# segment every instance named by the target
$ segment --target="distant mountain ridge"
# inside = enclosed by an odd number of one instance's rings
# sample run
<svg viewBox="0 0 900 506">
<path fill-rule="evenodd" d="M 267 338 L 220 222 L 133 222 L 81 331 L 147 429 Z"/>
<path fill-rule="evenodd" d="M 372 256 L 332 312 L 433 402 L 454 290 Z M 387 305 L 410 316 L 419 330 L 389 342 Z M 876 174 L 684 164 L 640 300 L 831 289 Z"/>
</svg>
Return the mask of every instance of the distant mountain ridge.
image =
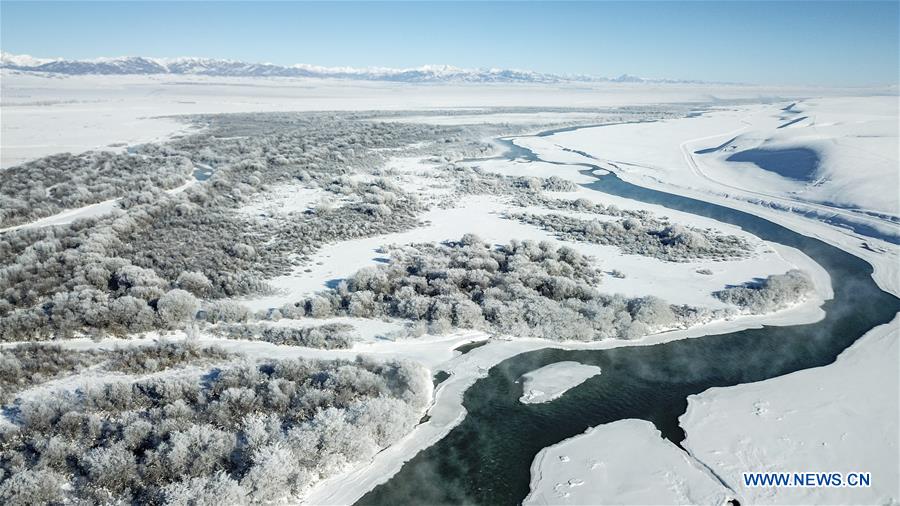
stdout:
<svg viewBox="0 0 900 506">
<path fill-rule="evenodd" d="M 34 58 L 30 56 L 0 53 L 0 67 L 14 70 L 69 75 L 146 75 L 163 74 L 232 77 L 303 77 L 422 83 L 435 82 L 510 83 L 606 82 L 697 83 L 701 81 L 661 80 L 645 79 L 625 74 L 615 78 L 610 78 L 580 75 L 562 75 L 511 69 L 467 69 L 445 65 L 430 65 L 405 69 L 381 68 L 325 67 L 300 64 L 287 66 L 264 63 L 251 63 L 225 59 L 124 57 L 75 60 Z"/>
</svg>

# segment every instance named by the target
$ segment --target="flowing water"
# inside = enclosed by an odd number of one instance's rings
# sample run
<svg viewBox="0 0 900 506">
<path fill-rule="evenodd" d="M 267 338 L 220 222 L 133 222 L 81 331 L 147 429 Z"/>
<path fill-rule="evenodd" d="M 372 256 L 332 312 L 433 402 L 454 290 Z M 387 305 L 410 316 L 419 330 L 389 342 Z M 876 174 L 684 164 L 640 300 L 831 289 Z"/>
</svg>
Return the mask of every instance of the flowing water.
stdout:
<svg viewBox="0 0 900 506">
<path fill-rule="evenodd" d="M 541 449 L 582 433 L 589 427 L 628 418 L 651 420 L 667 439 L 679 444 L 685 436 L 677 421 L 687 408 L 687 397 L 711 388 L 753 382 L 833 362 L 837 355 L 873 327 L 889 322 L 900 309 L 900 300 L 878 288 L 871 276 L 872 268 L 867 262 L 827 243 L 799 234 L 759 217 L 714 204 L 636 186 L 606 174 L 587 186 L 591 189 L 704 216 L 737 225 L 763 239 L 798 248 L 830 272 L 835 297 L 823 305 L 827 317 L 814 324 L 779 327 L 766 327 L 647 346 L 624 347 L 605 350 L 540 350 L 517 355 L 494 366 L 487 377 L 476 382 L 463 397 L 468 416 L 441 441 L 417 454 L 392 478 L 359 499 L 358 505 L 419 504 L 464 504 L 509 505 L 520 503 L 529 492 L 531 462 Z M 600 366 L 603 372 L 551 402 L 540 404 L 521 404 L 522 386 L 515 381 L 524 373 L 552 363 L 568 360 Z M 533 153 L 519 146 L 509 157 L 539 160 Z"/>
</svg>

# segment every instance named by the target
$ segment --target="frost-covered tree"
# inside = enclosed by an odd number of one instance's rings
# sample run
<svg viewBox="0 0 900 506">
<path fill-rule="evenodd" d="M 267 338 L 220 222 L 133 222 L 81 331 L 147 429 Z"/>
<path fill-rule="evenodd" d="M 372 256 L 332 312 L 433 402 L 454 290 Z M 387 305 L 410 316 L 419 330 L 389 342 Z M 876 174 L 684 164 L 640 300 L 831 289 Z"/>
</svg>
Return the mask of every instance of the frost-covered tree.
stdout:
<svg viewBox="0 0 900 506">
<path fill-rule="evenodd" d="M 616 246 L 626 253 L 643 255 L 663 260 L 683 262 L 699 258 L 707 258 L 721 260 L 745 257 L 752 250 L 746 240 L 738 236 L 716 233 L 710 230 L 692 229 L 635 213 L 626 218 L 615 220 L 587 220 L 566 215 L 553 213 L 543 214 L 511 213 L 507 218 L 533 225 L 554 233 L 561 239 L 569 241 L 581 241 Z M 605 208 L 594 212 L 603 213 L 608 212 Z"/>
<path fill-rule="evenodd" d="M 187 271 L 183 271 L 178 277 L 175 284 L 180 288 L 186 290 L 199 297 L 204 297 L 209 295 L 212 289 L 212 284 L 208 278 L 201 272 Z"/>
<path fill-rule="evenodd" d="M 259 504 L 283 501 L 306 489 L 309 484 L 355 463 L 372 457 L 376 452 L 407 434 L 420 419 L 432 387 L 427 371 L 409 362 L 362 359 L 351 361 L 286 360 L 240 361 L 212 368 L 190 368 L 169 376 L 115 376 L 90 383 L 77 392 L 54 388 L 17 401 L 15 428 L 5 433 L 4 450 L 0 455 L 0 496 L 5 504 L 126 502 L 188 504 Z"/>
<path fill-rule="evenodd" d="M 234 339 L 256 339 L 279 345 L 301 346 L 324 349 L 343 349 L 350 348 L 357 339 L 355 330 L 352 325 L 341 323 L 329 323 L 320 325 L 298 327 L 282 326 L 272 326 L 265 324 L 241 324 L 221 325 L 211 328 L 212 333 Z"/>
<path fill-rule="evenodd" d="M 724 302 L 738 306 L 741 310 L 753 314 L 762 314 L 782 309 L 786 307 L 806 300 L 815 291 L 815 286 L 807 273 L 796 269 L 792 269 L 784 274 L 771 275 L 765 279 L 747 283 L 742 286 L 730 287 L 714 293 L 715 296 Z"/>
<path fill-rule="evenodd" d="M 223 471 L 218 471 L 209 476 L 194 477 L 168 484 L 162 488 L 161 494 L 165 503 L 174 506 L 218 506 L 224 504 L 242 506 L 250 503 L 247 492 L 239 483 Z"/>
<path fill-rule="evenodd" d="M 48 469 L 26 469 L 4 477 L 0 485 L 0 502 L 10 506 L 29 506 L 37 504 L 50 504 L 62 502 L 65 496 L 63 488 L 66 482 L 65 477 L 59 473 Z"/>
<path fill-rule="evenodd" d="M 194 317 L 200 305 L 198 300 L 190 293 L 181 289 L 174 289 L 169 291 L 158 300 L 157 305 L 157 310 L 162 321 L 169 326 L 173 326 L 182 325 L 190 322 Z"/>
<path fill-rule="evenodd" d="M 455 328 L 483 328 L 499 334 L 540 337 L 557 340 L 589 340 L 609 338 L 631 338 L 700 320 L 707 316 L 703 311 L 691 308 L 673 307 L 658 299 L 650 297 L 630 300 L 601 293 L 597 289 L 603 276 L 592 260 L 583 256 L 573 249 L 549 242 L 517 241 L 498 247 L 488 246 L 475 236 L 467 235 L 461 241 L 441 244 L 423 244 L 388 248 L 391 258 L 390 263 L 360 270 L 334 289 L 283 309 L 282 315 L 315 316 L 308 310 L 326 299 L 335 313 L 361 317 L 378 317 L 383 315 L 425 322 L 430 333 L 443 333 Z M 291 308 L 308 308 L 304 315 Z"/>
</svg>

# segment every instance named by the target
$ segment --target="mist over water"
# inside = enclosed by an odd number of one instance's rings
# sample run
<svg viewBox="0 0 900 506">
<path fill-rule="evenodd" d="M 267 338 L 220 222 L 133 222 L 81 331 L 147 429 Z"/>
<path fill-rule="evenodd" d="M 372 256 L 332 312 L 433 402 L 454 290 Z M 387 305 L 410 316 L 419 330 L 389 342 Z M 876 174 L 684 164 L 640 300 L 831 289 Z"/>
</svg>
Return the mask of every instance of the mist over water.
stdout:
<svg viewBox="0 0 900 506">
<path fill-rule="evenodd" d="M 878 288 L 871 276 L 873 269 L 867 262 L 826 243 L 800 234 L 756 216 L 714 204 L 635 186 L 609 173 L 586 186 L 594 190 L 651 203 L 737 225 L 763 239 L 800 249 L 830 273 L 835 297 L 823 305 L 827 316 L 817 323 L 784 327 L 766 327 L 647 346 L 624 347 L 605 350 L 536 350 L 507 359 L 491 369 L 488 376 L 476 382 L 463 397 L 468 416 L 442 440 L 415 456 L 390 480 L 367 494 L 356 504 L 476 504 L 509 505 L 520 503 L 529 492 L 531 462 L 541 449 L 581 433 L 590 427 L 628 418 L 650 420 L 664 436 L 679 445 L 685 436 L 677 421 L 687 408 L 687 396 L 712 388 L 753 382 L 832 363 L 839 354 L 871 328 L 889 322 L 900 309 L 900 300 Z M 557 399 L 544 404 L 521 404 L 522 386 L 516 382 L 522 374 L 546 365 L 567 360 L 600 366 L 603 371 Z M 537 156 L 520 147 L 512 155 L 537 161 Z"/>
</svg>

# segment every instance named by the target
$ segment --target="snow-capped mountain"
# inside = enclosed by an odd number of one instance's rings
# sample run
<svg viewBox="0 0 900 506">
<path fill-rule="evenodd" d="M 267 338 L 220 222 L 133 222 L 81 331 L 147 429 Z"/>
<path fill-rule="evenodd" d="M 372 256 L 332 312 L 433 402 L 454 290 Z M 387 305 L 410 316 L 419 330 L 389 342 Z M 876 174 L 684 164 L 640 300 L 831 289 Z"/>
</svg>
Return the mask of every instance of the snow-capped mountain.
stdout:
<svg viewBox="0 0 900 506">
<path fill-rule="evenodd" d="M 158 58 L 136 57 L 103 58 L 88 60 L 38 59 L 30 57 L 3 53 L 0 59 L 0 67 L 17 70 L 72 75 L 98 74 L 106 75 L 162 74 L 249 77 L 310 77 L 409 82 L 430 82 L 451 81 L 474 82 L 555 82 L 569 80 L 573 78 L 527 71 L 503 69 L 466 69 L 449 66 L 427 66 L 403 69 L 381 68 L 325 67 L 306 65 L 283 66 L 265 63 L 252 63 L 230 60 L 195 58 Z"/>
<path fill-rule="evenodd" d="M 40 72 L 68 75 L 139 75 L 162 74 L 243 77 L 308 77 L 422 83 L 433 82 L 462 82 L 483 83 L 492 82 L 551 83 L 571 81 L 578 82 L 688 82 L 684 81 L 653 81 L 625 74 L 613 79 L 583 75 L 571 76 L 510 69 L 467 69 L 445 65 L 428 65 L 420 67 L 401 69 L 376 67 L 370 68 L 336 67 L 325 67 L 301 64 L 287 66 L 264 63 L 250 63 L 232 60 L 199 58 L 159 58 L 137 57 L 100 58 L 88 60 L 43 59 L 24 55 L 1 53 L 0 58 L 0 67 L 19 71 Z"/>
<path fill-rule="evenodd" d="M 36 58 L 29 55 L 16 55 L 4 52 L 0 52 L 0 66 L 6 67 L 7 66 L 11 66 L 32 67 L 53 61 L 55 59 L 43 58 Z"/>
</svg>

